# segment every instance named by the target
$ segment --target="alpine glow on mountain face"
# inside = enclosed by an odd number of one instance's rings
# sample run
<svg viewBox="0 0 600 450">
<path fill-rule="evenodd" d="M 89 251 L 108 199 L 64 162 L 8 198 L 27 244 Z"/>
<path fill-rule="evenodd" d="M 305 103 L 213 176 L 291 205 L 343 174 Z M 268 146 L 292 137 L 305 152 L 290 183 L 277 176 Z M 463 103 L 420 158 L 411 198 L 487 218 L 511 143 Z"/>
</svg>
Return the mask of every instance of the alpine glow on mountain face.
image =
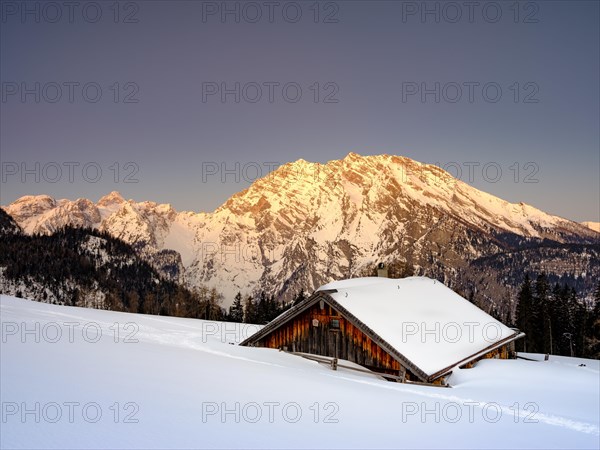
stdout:
<svg viewBox="0 0 600 450">
<path fill-rule="evenodd" d="M 586 221 L 581 224 L 595 231 L 600 233 L 600 222 L 596 222 Z"/>
<path fill-rule="evenodd" d="M 281 167 L 230 198 L 212 213 L 178 212 L 167 204 L 126 200 L 117 192 L 110 193 L 95 203 L 87 199 L 57 200 L 45 195 L 22 197 L 4 208 L 26 233 L 50 233 L 66 225 L 97 228 L 136 246 L 143 254 L 150 257 L 167 248 L 181 254 L 181 280 L 192 286 L 202 284 L 216 287 L 230 300 L 238 291 L 249 293 L 261 290 L 287 299 L 302 289 L 308 291 L 333 280 L 369 274 L 377 262 L 398 264 L 417 272 L 448 276 L 467 269 L 470 261 L 514 248 L 514 241 L 525 242 L 547 239 L 559 243 L 591 243 L 598 239 L 598 233 L 581 224 L 546 213 L 523 203 L 513 204 L 469 186 L 436 166 L 423 164 L 405 157 L 386 155 L 364 157 L 351 152 L 343 159 L 321 164 L 299 160 Z"/>
</svg>

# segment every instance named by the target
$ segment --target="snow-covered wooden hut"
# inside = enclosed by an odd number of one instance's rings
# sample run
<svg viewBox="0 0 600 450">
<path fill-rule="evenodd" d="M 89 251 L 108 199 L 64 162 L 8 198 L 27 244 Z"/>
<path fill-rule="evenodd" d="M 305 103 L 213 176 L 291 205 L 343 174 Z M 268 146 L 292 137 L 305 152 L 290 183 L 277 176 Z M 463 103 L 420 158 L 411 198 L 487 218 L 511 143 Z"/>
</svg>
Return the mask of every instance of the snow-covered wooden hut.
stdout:
<svg viewBox="0 0 600 450">
<path fill-rule="evenodd" d="M 395 376 L 395 379 L 440 384 L 455 367 L 465 367 L 482 358 L 509 358 L 513 352 L 512 343 L 523 334 L 504 325 L 438 281 L 423 277 L 396 279 L 369 277 L 338 281 L 322 286 L 311 296 L 276 318 L 259 331 L 241 343 L 241 345 L 274 348 L 294 352 L 351 361 L 373 371 Z"/>
</svg>

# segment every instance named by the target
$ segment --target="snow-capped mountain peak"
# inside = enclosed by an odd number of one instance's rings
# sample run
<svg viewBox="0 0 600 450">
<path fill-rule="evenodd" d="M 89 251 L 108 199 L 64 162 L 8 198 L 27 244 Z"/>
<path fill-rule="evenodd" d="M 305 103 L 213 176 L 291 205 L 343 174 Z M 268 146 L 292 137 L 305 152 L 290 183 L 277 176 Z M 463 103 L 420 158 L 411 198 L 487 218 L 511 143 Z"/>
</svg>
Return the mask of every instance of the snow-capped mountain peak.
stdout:
<svg viewBox="0 0 600 450">
<path fill-rule="evenodd" d="M 120 205 L 125 202 L 125 200 L 120 193 L 116 191 L 112 191 L 112 192 L 104 196 L 98 201 L 97 206 L 102 207 L 109 207 L 115 205 Z"/>
<path fill-rule="evenodd" d="M 363 156 L 350 152 L 346 157 L 323 164 L 300 160 L 283 165 L 230 198 L 212 213 L 177 212 L 171 205 L 126 200 L 117 192 L 112 192 L 94 203 L 84 199 L 57 201 L 48 196 L 25 196 L 4 208 L 26 232 L 51 232 L 64 225 L 87 226 L 103 230 L 134 245 L 152 260 L 161 251 L 173 250 L 180 254 L 186 281 L 192 285 L 205 284 L 218 287 L 230 300 L 238 290 L 244 293 L 259 290 L 289 298 L 302 288 L 308 290 L 334 280 L 368 273 L 377 262 L 389 262 L 415 268 L 426 267 L 437 261 L 455 271 L 475 258 L 496 253 L 515 239 L 548 239 L 558 242 L 597 242 L 598 234 L 585 226 L 544 212 L 523 203 L 513 204 L 468 185 L 436 166 L 421 163 L 405 157 L 389 155 Z"/>
</svg>

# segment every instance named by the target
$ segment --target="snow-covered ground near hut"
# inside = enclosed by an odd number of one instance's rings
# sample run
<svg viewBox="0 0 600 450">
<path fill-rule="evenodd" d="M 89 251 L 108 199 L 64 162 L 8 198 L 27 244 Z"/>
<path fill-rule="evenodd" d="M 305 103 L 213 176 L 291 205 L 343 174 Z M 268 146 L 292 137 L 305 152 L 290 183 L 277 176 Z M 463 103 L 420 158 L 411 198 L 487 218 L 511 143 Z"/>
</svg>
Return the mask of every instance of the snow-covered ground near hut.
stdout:
<svg viewBox="0 0 600 450">
<path fill-rule="evenodd" d="M 456 370 L 450 379 L 451 389 L 388 382 L 377 377 L 344 369 L 333 371 L 327 366 L 275 350 L 232 346 L 257 330 L 256 326 L 141 315 L 50 305 L 1 295 L 0 310 L 2 325 L 0 373 L 2 413 L 0 446 L 4 448 L 600 448 L 600 362 L 552 356 L 548 361 L 507 360 L 484 360 L 471 369 Z M 543 355 L 527 355 L 542 360 Z"/>
</svg>

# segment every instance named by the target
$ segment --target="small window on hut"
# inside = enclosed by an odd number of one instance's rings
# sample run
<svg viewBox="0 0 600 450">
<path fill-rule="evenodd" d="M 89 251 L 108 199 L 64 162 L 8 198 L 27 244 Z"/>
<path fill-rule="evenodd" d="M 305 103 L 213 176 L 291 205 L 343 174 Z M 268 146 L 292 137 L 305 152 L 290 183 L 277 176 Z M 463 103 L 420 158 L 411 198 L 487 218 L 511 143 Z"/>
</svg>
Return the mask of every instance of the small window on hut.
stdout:
<svg viewBox="0 0 600 450">
<path fill-rule="evenodd" d="M 340 323 L 339 319 L 331 319 L 330 323 L 330 327 L 333 329 L 339 329 L 340 327 Z"/>
</svg>

